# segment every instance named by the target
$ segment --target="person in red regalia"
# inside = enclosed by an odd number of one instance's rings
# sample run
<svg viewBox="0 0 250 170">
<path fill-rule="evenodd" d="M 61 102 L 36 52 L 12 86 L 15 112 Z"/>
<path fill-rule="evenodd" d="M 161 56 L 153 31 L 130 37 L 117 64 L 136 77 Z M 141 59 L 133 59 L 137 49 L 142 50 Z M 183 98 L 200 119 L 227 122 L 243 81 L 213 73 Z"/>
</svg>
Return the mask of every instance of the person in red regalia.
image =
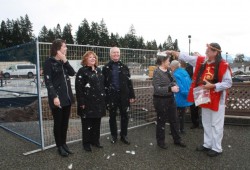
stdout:
<svg viewBox="0 0 250 170">
<path fill-rule="evenodd" d="M 222 143 L 224 123 L 225 109 L 225 103 L 227 94 L 227 90 L 232 86 L 231 70 L 228 63 L 222 58 L 221 53 L 221 46 L 217 43 L 211 43 L 207 45 L 206 56 L 190 56 L 185 53 L 173 51 L 166 51 L 167 55 L 172 55 L 180 60 L 186 61 L 190 64 L 195 67 L 193 78 L 193 82 L 192 82 L 188 97 L 188 102 L 194 102 L 194 98 L 193 91 L 195 87 L 200 86 L 210 91 L 210 102 L 198 105 L 202 108 L 202 122 L 204 129 L 204 141 L 203 145 L 197 147 L 196 150 L 206 152 L 208 156 L 214 157 L 220 155 L 222 152 L 222 148 L 221 143 Z"/>
</svg>

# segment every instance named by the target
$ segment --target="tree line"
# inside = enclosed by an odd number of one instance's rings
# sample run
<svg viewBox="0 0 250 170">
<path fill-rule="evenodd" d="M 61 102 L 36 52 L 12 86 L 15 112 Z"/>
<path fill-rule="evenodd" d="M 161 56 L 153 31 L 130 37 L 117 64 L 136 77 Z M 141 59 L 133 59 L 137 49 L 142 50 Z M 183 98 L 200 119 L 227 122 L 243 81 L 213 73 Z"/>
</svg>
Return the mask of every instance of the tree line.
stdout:
<svg viewBox="0 0 250 170">
<path fill-rule="evenodd" d="M 115 46 L 124 48 L 147 49 L 154 50 L 161 49 L 167 49 L 169 42 L 165 42 L 162 44 L 157 44 L 156 40 L 148 41 L 145 42 L 144 38 L 141 36 L 137 36 L 135 29 L 133 25 L 130 26 L 128 33 L 121 37 L 118 33 L 109 33 L 108 29 L 103 19 L 99 22 L 93 22 L 89 23 L 86 18 L 80 24 L 73 37 L 72 32 L 72 25 L 69 23 L 65 25 L 62 30 L 60 24 L 58 24 L 53 28 L 48 28 L 44 25 L 41 29 L 38 36 L 38 40 L 41 42 L 52 42 L 54 39 L 59 38 L 66 40 L 67 44 L 91 45 L 102 46 L 106 46 L 110 47 Z M 0 49 L 6 48 L 17 45 L 29 42 L 36 39 L 33 33 L 33 28 L 32 23 L 29 19 L 27 13 L 23 18 L 21 15 L 20 19 L 13 20 L 7 19 L 6 21 L 2 20 L 1 24 L 0 33 Z M 168 41 L 172 42 L 171 36 L 168 36 Z"/>
</svg>

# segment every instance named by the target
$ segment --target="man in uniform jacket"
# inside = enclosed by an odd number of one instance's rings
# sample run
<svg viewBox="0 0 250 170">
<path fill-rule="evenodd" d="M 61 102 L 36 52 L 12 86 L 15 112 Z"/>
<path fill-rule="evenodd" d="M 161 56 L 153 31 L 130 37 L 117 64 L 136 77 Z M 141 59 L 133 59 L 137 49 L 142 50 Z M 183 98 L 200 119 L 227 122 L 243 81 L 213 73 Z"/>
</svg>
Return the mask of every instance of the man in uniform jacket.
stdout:
<svg viewBox="0 0 250 170">
<path fill-rule="evenodd" d="M 120 61 L 120 49 L 116 47 L 112 47 L 110 50 L 110 55 L 111 61 L 110 61 L 104 66 L 102 71 L 105 78 L 104 82 L 105 86 L 106 96 L 106 103 L 107 109 L 109 112 L 109 118 L 110 116 L 109 122 L 111 134 L 111 143 L 116 143 L 118 134 L 117 133 L 117 125 L 116 121 L 117 109 L 119 108 L 121 119 L 121 132 L 120 130 L 121 141 L 126 144 L 130 144 L 127 137 L 128 120 L 129 120 L 128 114 L 129 108 L 131 103 L 135 101 L 135 96 L 131 79 L 130 80 L 130 75 L 128 67 Z"/>
</svg>

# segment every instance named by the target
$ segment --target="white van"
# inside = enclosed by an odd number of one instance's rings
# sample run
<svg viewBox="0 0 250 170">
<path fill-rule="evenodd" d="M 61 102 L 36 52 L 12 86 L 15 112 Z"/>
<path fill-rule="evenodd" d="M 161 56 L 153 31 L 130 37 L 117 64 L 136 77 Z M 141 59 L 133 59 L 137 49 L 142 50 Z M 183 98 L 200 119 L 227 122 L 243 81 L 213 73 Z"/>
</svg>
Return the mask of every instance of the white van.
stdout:
<svg viewBox="0 0 250 170">
<path fill-rule="evenodd" d="M 28 78 L 32 78 L 35 74 L 36 76 L 36 65 L 34 64 L 15 64 L 17 65 L 12 65 L 8 68 L 7 69 L 3 69 L 2 73 L 5 79 L 6 78 L 14 77 L 18 76 L 16 77 L 23 76 L 27 76 Z"/>
</svg>

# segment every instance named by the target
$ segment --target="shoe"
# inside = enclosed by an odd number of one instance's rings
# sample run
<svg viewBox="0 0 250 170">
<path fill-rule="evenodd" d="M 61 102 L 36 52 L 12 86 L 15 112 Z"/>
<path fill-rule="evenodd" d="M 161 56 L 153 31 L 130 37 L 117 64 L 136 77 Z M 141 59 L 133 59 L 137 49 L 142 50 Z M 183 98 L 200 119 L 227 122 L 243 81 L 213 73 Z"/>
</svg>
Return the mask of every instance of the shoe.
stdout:
<svg viewBox="0 0 250 170">
<path fill-rule="evenodd" d="M 189 128 L 192 129 L 199 128 L 199 125 L 193 125 Z"/>
<path fill-rule="evenodd" d="M 83 146 L 85 151 L 89 152 L 93 151 L 92 150 L 90 146 L 90 144 L 84 144 Z"/>
<path fill-rule="evenodd" d="M 179 146 L 182 147 L 186 147 L 186 144 L 184 142 L 180 141 L 178 142 L 174 142 L 174 144 Z"/>
<path fill-rule="evenodd" d="M 69 154 L 75 154 L 73 152 L 69 150 L 68 146 L 66 144 L 62 144 L 64 145 L 62 146 L 65 151 Z"/>
<path fill-rule="evenodd" d="M 207 152 L 207 155 L 211 157 L 215 157 L 221 154 L 222 154 L 222 153 L 212 150 L 211 150 Z"/>
<path fill-rule="evenodd" d="M 92 143 L 92 146 L 99 148 L 103 148 L 102 144 L 101 146 L 100 143 L 94 144 L 96 143 Z"/>
<path fill-rule="evenodd" d="M 208 148 L 207 148 L 202 145 L 201 145 L 197 147 L 196 150 L 197 151 L 202 151 L 206 152 L 212 150 Z"/>
<path fill-rule="evenodd" d="M 117 142 L 117 137 L 113 136 L 111 138 L 111 143 L 113 144 Z"/>
<path fill-rule="evenodd" d="M 125 144 L 129 145 L 131 143 L 127 140 L 129 139 L 125 136 L 122 136 L 121 139 L 121 141 Z"/>
<path fill-rule="evenodd" d="M 164 149 L 168 149 L 167 148 L 166 144 L 157 144 L 160 148 Z"/>
<path fill-rule="evenodd" d="M 69 154 L 66 152 L 62 146 L 59 146 L 58 149 L 59 154 L 64 157 L 68 157 Z"/>
</svg>

